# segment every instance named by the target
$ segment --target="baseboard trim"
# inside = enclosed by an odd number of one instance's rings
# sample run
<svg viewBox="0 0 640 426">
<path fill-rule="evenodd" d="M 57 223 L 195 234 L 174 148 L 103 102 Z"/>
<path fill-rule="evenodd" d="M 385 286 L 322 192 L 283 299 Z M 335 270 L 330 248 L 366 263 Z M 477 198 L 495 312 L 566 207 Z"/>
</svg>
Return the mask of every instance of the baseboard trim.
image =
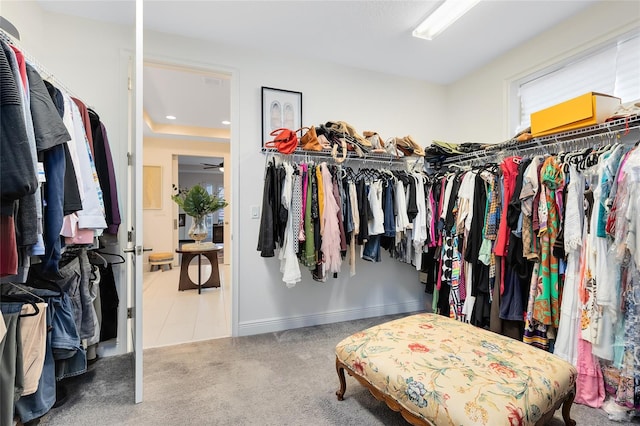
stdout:
<svg viewBox="0 0 640 426">
<path fill-rule="evenodd" d="M 300 316 L 284 318 L 278 318 L 263 320 L 240 322 L 238 326 L 238 336 L 244 336 L 275 332 L 303 327 L 353 320 L 385 315 L 419 311 L 424 309 L 424 301 L 419 300 L 400 303 L 374 306 L 362 308 L 351 309 Z"/>
</svg>

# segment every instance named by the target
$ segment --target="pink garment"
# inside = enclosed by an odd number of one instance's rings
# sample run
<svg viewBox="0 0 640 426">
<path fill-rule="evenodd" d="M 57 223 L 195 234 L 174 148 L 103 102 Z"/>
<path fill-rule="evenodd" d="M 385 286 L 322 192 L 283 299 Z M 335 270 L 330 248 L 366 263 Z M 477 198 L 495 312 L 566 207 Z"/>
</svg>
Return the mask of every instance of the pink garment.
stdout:
<svg viewBox="0 0 640 426">
<path fill-rule="evenodd" d="M 605 397 L 604 381 L 601 369 L 599 363 L 593 355 L 591 350 L 592 344 L 580 338 L 578 340 L 578 356 L 577 365 L 578 375 L 576 381 L 576 391 L 575 402 L 595 408 L 601 407 Z"/>
<path fill-rule="evenodd" d="M 429 191 L 429 199 L 428 201 L 430 205 L 430 209 L 432 213 L 430 220 L 429 229 L 429 247 L 437 247 L 437 242 L 435 236 L 436 223 L 435 218 L 436 213 L 435 202 L 432 191 Z"/>
<path fill-rule="evenodd" d="M 341 239 L 339 225 L 337 216 L 339 211 L 339 208 L 333 194 L 332 187 L 333 187 L 331 175 L 324 161 L 320 166 L 324 188 L 327 188 L 324 192 L 324 231 L 322 235 L 322 243 L 321 248 L 324 255 L 326 266 L 330 272 L 337 273 L 340 269 L 342 260 L 340 250 Z"/>
<path fill-rule="evenodd" d="M 443 189 L 440 191 L 439 208 L 437 213 L 436 218 L 440 218 L 444 202 L 445 189 L 446 185 L 446 177 L 443 177 L 441 183 Z M 442 253 L 441 253 L 438 260 L 438 269 L 436 287 L 437 291 L 441 289 L 442 279 Z M 440 247 L 442 246 L 442 233 L 438 232 L 438 239 L 437 246 Z M 437 223 L 437 219 L 433 219 L 436 221 L 436 225 Z"/>
<path fill-rule="evenodd" d="M 308 172 L 308 165 L 303 163 L 304 164 L 300 164 L 301 173 L 303 177 L 302 182 L 302 204 L 301 213 L 300 228 L 298 232 L 298 237 L 299 241 L 305 241 L 306 237 L 305 233 L 304 226 L 306 211 L 306 207 L 308 184 L 307 174 Z"/>
<path fill-rule="evenodd" d="M 73 212 L 72 214 L 65 216 L 63 222 L 63 226 L 60 234 L 65 237 L 65 243 L 69 245 L 78 244 L 92 244 L 94 241 L 94 231 L 91 229 L 82 229 L 78 228 L 78 216 Z"/>
<path fill-rule="evenodd" d="M 74 237 L 66 237 L 64 242 L 68 245 L 79 244 L 94 244 L 94 231 L 90 229 L 79 229 Z"/>
</svg>

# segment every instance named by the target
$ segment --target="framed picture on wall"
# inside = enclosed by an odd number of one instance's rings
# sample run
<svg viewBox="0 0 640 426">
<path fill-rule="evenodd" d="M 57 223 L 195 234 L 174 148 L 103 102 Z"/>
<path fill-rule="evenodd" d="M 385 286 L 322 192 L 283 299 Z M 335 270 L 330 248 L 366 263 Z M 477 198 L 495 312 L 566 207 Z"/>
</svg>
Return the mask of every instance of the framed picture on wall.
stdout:
<svg viewBox="0 0 640 426">
<path fill-rule="evenodd" d="M 273 140 L 272 132 L 280 128 L 286 128 L 294 131 L 302 127 L 302 93 L 294 91 L 266 87 L 262 87 L 262 146 L 264 147 L 266 142 Z"/>
<path fill-rule="evenodd" d="M 149 166 L 145 165 L 143 168 L 143 209 L 156 209 L 154 210 L 162 209 L 162 166 Z"/>
<path fill-rule="evenodd" d="M 184 227 L 185 225 L 186 214 L 182 213 L 179 214 L 178 225 L 180 227 Z"/>
</svg>

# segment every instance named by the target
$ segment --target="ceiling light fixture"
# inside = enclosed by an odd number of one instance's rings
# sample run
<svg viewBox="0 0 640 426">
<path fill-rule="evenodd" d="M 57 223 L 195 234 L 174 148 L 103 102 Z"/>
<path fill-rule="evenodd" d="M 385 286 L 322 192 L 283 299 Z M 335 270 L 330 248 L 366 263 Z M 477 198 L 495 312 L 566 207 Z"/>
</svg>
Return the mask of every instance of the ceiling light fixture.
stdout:
<svg viewBox="0 0 640 426">
<path fill-rule="evenodd" d="M 175 120 L 176 118 L 176 116 L 171 115 L 167 115 L 166 118 L 167 119 L 171 120 Z"/>
<path fill-rule="evenodd" d="M 477 4 L 481 0 L 447 0 L 416 27 L 412 34 L 414 37 L 421 38 L 428 40 L 432 40 Z"/>
<path fill-rule="evenodd" d="M 224 125 L 229 125 L 231 124 L 230 121 L 226 120 L 223 120 L 222 123 Z"/>
</svg>

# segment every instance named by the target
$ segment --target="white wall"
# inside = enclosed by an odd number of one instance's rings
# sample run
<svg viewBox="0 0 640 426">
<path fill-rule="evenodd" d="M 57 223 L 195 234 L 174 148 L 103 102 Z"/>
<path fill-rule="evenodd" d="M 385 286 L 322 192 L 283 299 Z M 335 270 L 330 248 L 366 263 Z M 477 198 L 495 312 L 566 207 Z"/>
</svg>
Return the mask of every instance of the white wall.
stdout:
<svg viewBox="0 0 640 426">
<path fill-rule="evenodd" d="M 17 27 L 21 36 L 19 44 L 29 56 L 43 67 L 69 90 L 97 112 L 107 129 L 118 186 L 118 196 L 123 222 L 119 234 L 120 242 L 126 241 L 127 163 L 128 119 L 127 99 L 128 95 L 127 71 L 129 55 L 134 49 L 134 28 L 103 23 L 45 12 L 33 1 L 10 1 L 2 0 L 0 13 Z M 126 314 L 128 294 L 125 277 L 125 267 L 115 265 L 114 269 L 120 302 L 118 339 L 102 345 L 103 355 L 124 353 L 127 349 L 127 325 Z M 42 75 L 46 79 L 52 76 Z"/>
<path fill-rule="evenodd" d="M 493 61 L 476 72 L 448 87 L 446 94 L 449 123 L 446 134 L 441 137 L 448 141 L 458 143 L 466 142 L 497 143 L 509 139 L 513 136 L 509 130 L 509 98 L 511 81 L 524 77 L 534 72 L 634 29 L 640 28 L 640 4 L 636 1 L 602 1 L 572 18 Z"/>
<path fill-rule="evenodd" d="M 239 165 L 239 186 L 236 199 L 230 200 L 233 217 L 238 223 L 239 234 L 232 237 L 239 248 L 238 303 L 239 335 L 279 330 L 293 327 L 424 308 L 423 287 L 414 268 L 394 261 L 385 256 L 381 264 L 358 262 L 356 276 L 350 279 L 346 265 L 338 279 L 330 278 L 323 284 L 312 281 L 309 272 L 303 271 L 304 281 L 289 290 L 281 280 L 278 259 L 262 259 L 256 249 L 259 221 L 250 218 L 251 206 L 261 206 L 265 158 L 261 151 L 261 122 L 260 87 L 267 86 L 303 92 L 303 125 L 316 124 L 331 120 L 346 120 L 360 130 L 376 130 L 385 137 L 411 134 L 422 144 L 444 133 L 444 88 L 430 84 L 324 63 L 319 56 L 318 61 L 283 61 L 276 57 L 258 52 L 151 32 L 145 32 L 145 55 L 148 59 L 163 60 L 174 63 L 235 72 L 239 95 L 231 109 L 239 114 L 232 118 L 232 155 L 234 163 Z"/>
</svg>

